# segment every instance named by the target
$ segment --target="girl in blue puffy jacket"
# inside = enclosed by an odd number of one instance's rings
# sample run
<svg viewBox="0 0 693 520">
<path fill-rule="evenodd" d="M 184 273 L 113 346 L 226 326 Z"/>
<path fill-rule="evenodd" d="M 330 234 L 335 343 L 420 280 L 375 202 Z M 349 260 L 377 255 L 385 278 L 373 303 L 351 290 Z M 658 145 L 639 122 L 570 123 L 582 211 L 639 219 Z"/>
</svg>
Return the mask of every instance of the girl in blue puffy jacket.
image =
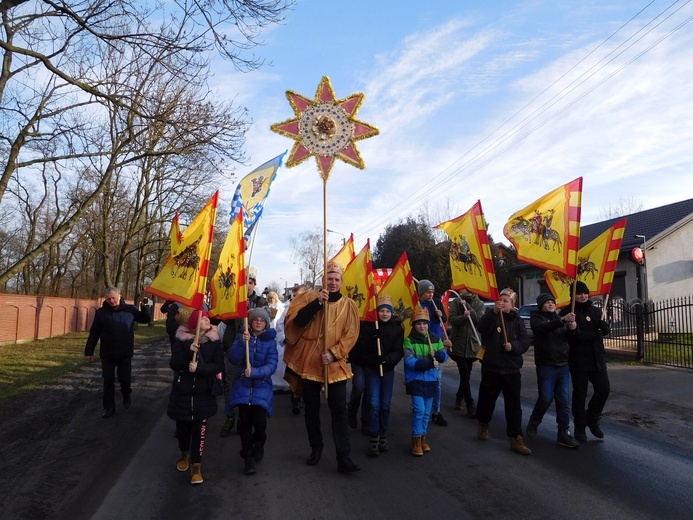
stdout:
<svg viewBox="0 0 693 520">
<path fill-rule="evenodd" d="M 239 333 L 229 351 L 229 361 L 238 366 L 239 373 L 231 387 L 229 398 L 230 407 L 239 406 L 239 430 L 242 447 L 241 454 L 245 461 L 245 474 L 250 475 L 255 473 L 255 463 L 263 459 L 266 437 L 267 417 L 272 415 L 273 391 L 271 376 L 277 370 L 278 355 L 276 341 L 276 330 L 269 328 L 270 320 L 268 312 L 263 308 L 254 308 L 249 311 L 248 320 L 250 329 Z M 246 368 L 246 340 L 249 345 L 250 368 Z"/>
</svg>

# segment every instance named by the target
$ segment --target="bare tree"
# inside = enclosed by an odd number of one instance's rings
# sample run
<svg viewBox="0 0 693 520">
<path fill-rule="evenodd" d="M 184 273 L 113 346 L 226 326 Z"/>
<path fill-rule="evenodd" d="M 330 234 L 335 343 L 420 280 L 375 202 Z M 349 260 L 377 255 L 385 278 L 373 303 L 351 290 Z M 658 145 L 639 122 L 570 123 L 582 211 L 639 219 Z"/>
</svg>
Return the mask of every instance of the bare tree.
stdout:
<svg viewBox="0 0 693 520">
<path fill-rule="evenodd" d="M 291 238 L 290 242 L 293 249 L 293 254 L 304 274 L 304 281 L 310 281 L 315 286 L 318 282 L 319 278 L 322 274 L 324 258 L 323 253 L 323 233 L 321 228 L 316 228 L 311 231 L 307 231 Z"/>
<path fill-rule="evenodd" d="M 611 203 L 606 207 L 601 210 L 599 215 L 602 220 L 608 220 L 624 216 L 641 211 L 645 208 L 642 202 L 635 199 L 633 195 L 627 197 L 621 196 L 617 203 Z"/>
</svg>

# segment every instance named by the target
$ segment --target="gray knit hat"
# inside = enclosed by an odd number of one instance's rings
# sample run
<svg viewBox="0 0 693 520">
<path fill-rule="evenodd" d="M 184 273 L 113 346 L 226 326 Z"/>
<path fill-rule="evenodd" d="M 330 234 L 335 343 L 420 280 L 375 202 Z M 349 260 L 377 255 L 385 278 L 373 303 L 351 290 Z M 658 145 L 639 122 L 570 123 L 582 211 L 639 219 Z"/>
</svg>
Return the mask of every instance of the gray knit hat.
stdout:
<svg viewBox="0 0 693 520">
<path fill-rule="evenodd" d="M 420 296 L 427 291 L 435 289 L 433 284 L 430 280 L 422 279 L 424 280 L 420 280 L 417 286 L 417 291 L 419 296 Z"/>
<path fill-rule="evenodd" d="M 268 311 L 261 307 L 257 307 L 259 308 L 254 308 L 249 310 L 248 317 L 248 321 L 251 322 L 256 318 L 262 318 L 266 324 L 265 329 L 269 328 L 271 320 Z"/>
</svg>

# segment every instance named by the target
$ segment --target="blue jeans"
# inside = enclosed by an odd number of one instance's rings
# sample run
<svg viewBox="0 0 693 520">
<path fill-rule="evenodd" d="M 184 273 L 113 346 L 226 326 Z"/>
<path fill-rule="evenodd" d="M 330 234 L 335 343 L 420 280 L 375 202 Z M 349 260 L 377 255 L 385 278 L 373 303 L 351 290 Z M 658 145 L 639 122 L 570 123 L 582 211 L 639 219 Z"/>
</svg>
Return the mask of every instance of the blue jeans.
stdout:
<svg viewBox="0 0 693 520">
<path fill-rule="evenodd" d="M 436 392 L 433 398 L 432 407 L 432 413 L 436 414 L 440 413 L 441 409 L 442 387 L 442 379 L 444 364 L 440 362 L 437 370 L 438 376 L 438 387 Z"/>
<path fill-rule="evenodd" d="M 537 365 L 536 369 L 538 389 L 538 397 L 531 415 L 531 419 L 539 423 L 555 398 L 556 404 L 556 420 L 559 431 L 569 429 L 570 414 L 569 393 L 570 373 L 568 365 L 560 366 Z"/>
<path fill-rule="evenodd" d="M 412 402 L 412 417 L 411 426 L 412 436 L 426 435 L 427 429 L 430 418 L 433 401 L 433 397 L 425 398 L 421 396 L 413 395 L 411 396 Z"/>
<path fill-rule="evenodd" d="M 366 394 L 368 398 L 370 414 L 368 422 L 370 438 L 379 437 L 383 438 L 387 436 L 389 426 L 390 408 L 393 393 L 394 379 L 394 371 L 384 371 L 381 378 L 379 371 L 366 368 L 365 372 Z"/>
</svg>

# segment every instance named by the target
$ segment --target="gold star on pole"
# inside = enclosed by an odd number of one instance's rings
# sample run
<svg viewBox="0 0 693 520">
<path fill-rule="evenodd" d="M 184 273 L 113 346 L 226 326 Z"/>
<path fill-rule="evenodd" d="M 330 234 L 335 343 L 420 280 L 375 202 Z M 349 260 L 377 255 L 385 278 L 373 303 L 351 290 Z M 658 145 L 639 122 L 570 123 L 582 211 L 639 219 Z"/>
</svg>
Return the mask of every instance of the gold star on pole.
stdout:
<svg viewBox="0 0 693 520">
<path fill-rule="evenodd" d="M 311 156 L 315 156 L 321 177 L 324 181 L 328 179 L 336 158 L 361 169 L 366 167 L 354 142 L 380 134 L 378 129 L 354 118 L 365 96 L 361 93 L 354 94 L 342 100 L 337 100 L 328 77 L 324 76 L 317 90 L 315 100 L 310 100 L 292 91 L 287 91 L 286 95 L 295 113 L 296 118 L 270 126 L 272 130 L 296 141 L 286 163 L 286 167 L 292 167 L 302 162 Z"/>
</svg>

